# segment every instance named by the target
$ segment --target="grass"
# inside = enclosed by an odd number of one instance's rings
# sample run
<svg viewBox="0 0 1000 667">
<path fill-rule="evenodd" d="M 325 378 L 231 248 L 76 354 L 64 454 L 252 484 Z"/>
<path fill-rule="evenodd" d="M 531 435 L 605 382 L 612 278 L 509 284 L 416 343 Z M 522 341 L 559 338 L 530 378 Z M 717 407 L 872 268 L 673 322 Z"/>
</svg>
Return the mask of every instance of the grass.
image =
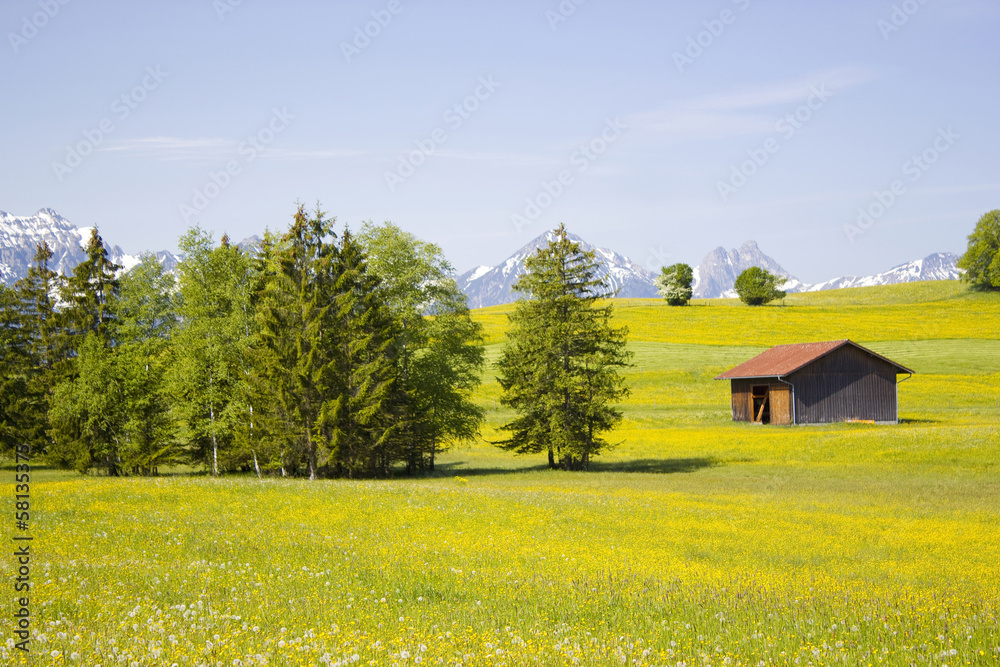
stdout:
<svg viewBox="0 0 1000 667">
<path fill-rule="evenodd" d="M 545 470 L 543 457 L 514 457 L 489 445 L 506 418 L 491 371 L 477 397 L 489 416 L 482 440 L 444 453 L 434 476 L 376 482 L 319 481 L 191 476 L 111 480 L 42 469 L 35 473 L 32 491 L 34 664 L 129 665 L 531 664 L 730 665 L 1000 665 L 1000 356 L 993 334 L 1000 323 L 1000 300 L 944 283 L 799 295 L 786 304 L 757 310 L 715 303 L 674 310 L 641 300 L 620 309 L 618 318 L 638 331 L 625 422 L 610 437 L 616 444 L 586 475 Z M 918 371 L 899 388 L 902 423 L 896 426 L 758 427 L 730 422 L 728 384 L 711 378 L 775 342 L 837 338 L 842 333 Z M 5 642 L 13 629 L 9 613 L 0 622 L 0 663 L 25 664 Z M 3 473 L 5 503 L 13 502 L 10 466 Z M 496 328 L 500 308 L 475 313 Z M 782 338 L 770 342 L 761 328 L 744 337 L 734 335 L 759 325 Z M 10 557 L 0 560 L 4 578 L 13 579 Z"/>
</svg>

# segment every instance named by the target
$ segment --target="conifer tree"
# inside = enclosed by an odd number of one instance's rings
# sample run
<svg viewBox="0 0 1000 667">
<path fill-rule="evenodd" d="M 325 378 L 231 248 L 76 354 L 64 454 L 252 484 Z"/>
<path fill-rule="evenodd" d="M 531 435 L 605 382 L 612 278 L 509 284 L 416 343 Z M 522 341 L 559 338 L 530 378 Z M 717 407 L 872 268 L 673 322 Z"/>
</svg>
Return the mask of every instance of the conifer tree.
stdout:
<svg viewBox="0 0 1000 667">
<path fill-rule="evenodd" d="M 401 386 L 397 383 L 399 332 L 392 314 L 385 302 L 378 277 L 369 272 L 362 249 L 349 232 L 345 232 L 341 243 L 334 294 L 334 330 L 338 332 L 334 359 L 336 384 L 332 399 L 323 409 L 323 421 L 329 431 L 335 459 L 335 472 L 349 476 L 386 476 L 405 445 L 402 435 L 407 417 L 406 409 L 409 402 Z"/>
<path fill-rule="evenodd" d="M 291 468 L 293 473 L 303 462 L 311 479 L 316 479 L 329 453 L 329 434 L 324 431 L 321 417 L 334 385 L 334 344 L 338 332 L 331 318 L 337 249 L 333 242 L 332 222 L 318 208 L 311 218 L 301 204 L 295 213 L 291 227 L 271 253 L 259 309 L 258 323 L 262 347 L 262 372 L 271 386 L 277 404 L 271 407 L 272 414 L 284 428 L 285 449 L 282 455 L 282 469 Z"/>
<path fill-rule="evenodd" d="M 65 304 L 64 320 L 66 333 L 70 336 L 68 346 L 72 354 L 87 333 L 92 333 L 109 345 L 113 318 L 113 302 L 117 296 L 119 285 L 117 273 L 122 267 L 112 262 L 96 227 L 93 227 L 85 250 L 87 258 L 75 267 L 72 274 L 62 285 L 62 298 Z"/>
<path fill-rule="evenodd" d="M 613 428 L 623 417 L 616 404 L 629 394 L 619 370 L 628 365 L 630 354 L 625 350 L 627 329 L 611 327 L 612 305 L 596 306 L 596 300 L 607 295 L 597 274 L 598 265 L 593 252 L 586 252 L 567 238 L 565 227 L 561 225 L 548 245 L 526 260 L 526 272 L 513 287 L 523 294 L 511 316 L 507 339 L 498 364 L 499 382 L 504 392 L 502 403 L 516 410 L 519 416 L 502 428 L 512 435 L 497 445 L 519 453 L 548 452 L 549 466 L 586 470 L 592 457 L 608 446 L 601 434 Z"/>
<path fill-rule="evenodd" d="M 16 366 L 9 369 L 13 376 L 23 379 L 23 394 L 14 394 L 18 408 L 10 414 L 11 424 L 19 424 L 16 437 L 19 441 L 30 445 L 39 452 L 49 449 L 53 444 L 47 432 L 49 424 L 48 419 L 54 388 L 59 379 L 66 356 L 62 331 L 62 318 L 55 308 L 56 298 L 62 288 L 62 279 L 49 265 L 53 255 L 47 243 L 43 241 L 37 247 L 33 265 L 23 279 L 16 284 L 12 297 L 15 301 L 9 304 L 8 325 L 18 346 L 7 351 L 10 360 L 16 359 Z"/>
<path fill-rule="evenodd" d="M 28 381 L 32 366 L 27 332 L 22 323 L 19 294 L 14 290 L 0 283 L 0 455 L 10 454 L 18 444 L 32 444 L 24 436 L 31 431 L 29 420 L 31 414 Z"/>
</svg>

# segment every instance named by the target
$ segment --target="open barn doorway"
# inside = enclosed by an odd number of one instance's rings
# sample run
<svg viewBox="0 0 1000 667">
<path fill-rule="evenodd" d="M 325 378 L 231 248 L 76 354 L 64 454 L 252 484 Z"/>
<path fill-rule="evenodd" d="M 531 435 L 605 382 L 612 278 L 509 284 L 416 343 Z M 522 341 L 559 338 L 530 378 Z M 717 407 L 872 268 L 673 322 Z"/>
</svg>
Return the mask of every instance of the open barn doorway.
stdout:
<svg viewBox="0 0 1000 667">
<path fill-rule="evenodd" d="M 752 419 L 753 423 L 769 424 L 771 420 L 770 410 L 769 389 L 769 385 L 755 385 L 751 387 L 751 409 Z"/>
</svg>

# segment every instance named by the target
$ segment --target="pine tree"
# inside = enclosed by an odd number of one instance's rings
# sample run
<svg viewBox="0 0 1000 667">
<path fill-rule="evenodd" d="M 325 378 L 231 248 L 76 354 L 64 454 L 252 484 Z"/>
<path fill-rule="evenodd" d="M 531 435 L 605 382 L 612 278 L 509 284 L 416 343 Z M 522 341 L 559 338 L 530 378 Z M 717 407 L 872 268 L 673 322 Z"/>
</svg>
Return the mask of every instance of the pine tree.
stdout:
<svg viewBox="0 0 1000 667">
<path fill-rule="evenodd" d="M 304 462 L 311 479 L 316 479 L 329 453 L 328 433 L 324 432 L 321 416 L 334 386 L 334 348 L 337 329 L 331 318 L 337 249 L 333 242 L 332 224 L 318 208 L 311 218 L 300 204 L 295 214 L 291 227 L 272 251 L 260 304 L 258 323 L 263 351 L 262 373 L 272 387 L 277 403 L 270 407 L 273 419 L 284 427 L 286 447 L 282 455 L 282 469 L 291 468 L 293 473 Z"/>
<path fill-rule="evenodd" d="M 595 302 L 606 295 L 597 274 L 598 264 L 593 252 L 585 252 L 567 238 L 565 227 L 561 225 L 548 245 L 526 260 L 526 272 L 513 287 L 523 294 L 510 318 L 510 328 L 498 365 L 500 384 L 504 392 L 502 403 L 516 410 L 519 416 L 501 428 L 512 435 L 497 445 L 519 453 L 548 452 L 549 466 L 570 469 L 587 469 L 591 458 L 609 444 L 600 435 L 614 427 L 623 417 L 616 404 L 629 394 L 619 370 L 628 365 L 630 354 L 625 350 L 627 329 L 611 327 L 612 305 L 598 307 Z"/>
<path fill-rule="evenodd" d="M 0 283 L 0 455 L 8 455 L 20 444 L 31 444 L 24 436 L 30 432 L 31 405 L 28 389 L 28 381 L 32 367 L 29 342 L 19 307 L 20 301 L 18 292 Z"/>
<path fill-rule="evenodd" d="M 333 314 L 337 348 L 334 357 L 337 381 L 332 399 L 323 409 L 323 423 L 329 430 L 335 465 L 334 472 L 348 476 L 387 476 L 393 463 L 400 458 L 407 441 L 403 438 L 410 399 L 398 382 L 399 329 L 381 291 L 379 278 L 369 272 L 362 249 L 346 231 L 340 248 Z"/>
<path fill-rule="evenodd" d="M 37 246 L 33 264 L 23 279 L 16 284 L 7 309 L 7 324 L 14 346 L 6 352 L 10 364 L 11 379 L 20 378 L 11 388 L 13 401 L 8 416 L 11 428 L 17 423 L 15 439 L 29 445 L 37 452 L 44 452 L 52 447 L 53 443 L 47 432 L 52 395 L 66 357 L 61 326 L 61 318 L 54 305 L 62 285 L 62 278 L 48 266 L 53 254 L 45 241 Z"/>
<path fill-rule="evenodd" d="M 68 346 L 71 351 L 76 350 L 86 333 L 92 333 L 109 345 L 113 320 L 113 303 L 120 287 L 117 273 L 122 267 L 112 262 L 96 227 L 91 232 L 86 249 L 87 258 L 75 267 L 72 275 L 63 283 L 62 298 L 65 304 L 64 320 L 66 332 L 70 337 Z"/>
</svg>

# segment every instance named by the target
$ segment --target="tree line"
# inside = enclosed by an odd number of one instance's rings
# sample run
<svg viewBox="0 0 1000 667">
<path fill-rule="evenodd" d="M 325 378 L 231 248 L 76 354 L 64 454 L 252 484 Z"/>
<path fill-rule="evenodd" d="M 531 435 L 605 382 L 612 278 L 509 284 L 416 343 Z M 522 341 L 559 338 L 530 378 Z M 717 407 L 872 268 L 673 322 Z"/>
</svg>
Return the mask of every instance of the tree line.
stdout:
<svg viewBox="0 0 1000 667">
<path fill-rule="evenodd" d="M 470 399 L 484 365 L 481 326 L 474 322 L 439 248 L 409 235 L 390 223 L 365 225 L 359 234 L 335 233 L 327 214 L 299 207 L 285 233 L 267 233 L 256 248 L 242 249 L 195 226 L 178 241 L 183 258 L 173 275 L 149 254 L 127 273 L 111 262 L 97 229 L 92 230 L 84 260 L 65 278 L 51 269 L 52 251 L 40 243 L 27 276 L 10 288 L 0 286 L 0 444 L 7 453 L 17 444 L 28 444 L 55 466 L 113 474 L 155 474 L 161 466 L 183 463 L 204 467 L 216 475 L 236 471 L 317 477 L 381 477 L 400 467 L 412 473 L 433 469 L 436 456 L 452 444 L 476 437 L 485 412 Z"/>
</svg>

